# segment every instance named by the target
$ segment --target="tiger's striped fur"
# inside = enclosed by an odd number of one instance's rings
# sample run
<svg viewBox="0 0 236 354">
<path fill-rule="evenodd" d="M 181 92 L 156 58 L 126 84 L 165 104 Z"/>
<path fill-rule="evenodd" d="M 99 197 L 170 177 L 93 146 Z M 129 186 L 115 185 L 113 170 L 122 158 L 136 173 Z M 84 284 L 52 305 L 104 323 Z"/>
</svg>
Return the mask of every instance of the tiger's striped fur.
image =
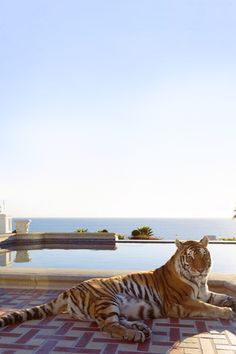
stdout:
<svg viewBox="0 0 236 354">
<path fill-rule="evenodd" d="M 63 292 L 54 300 L 46 304 L 6 314 L 0 318 L 0 327 L 15 323 L 57 314 L 66 311 L 78 320 L 95 320 L 101 329 L 109 333 L 114 337 L 137 342 L 142 342 L 151 335 L 150 329 L 139 320 L 169 316 L 173 317 L 204 316 L 214 318 L 233 319 L 234 313 L 231 307 L 235 306 L 235 300 L 228 295 L 215 293 L 208 291 L 207 280 L 211 264 L 210 254 L 207 248 L 208 240 L 205 236 L 201 241 L 187 241 L 183 242 L 176 240 L 177 249 L 175 253 L 166 264 L 159 268 L 151 271 L 133 273 L 123 276 L 117 276 L 110 278 L 97 278 L 85 281 L 70 289 Z"/>
</svg>

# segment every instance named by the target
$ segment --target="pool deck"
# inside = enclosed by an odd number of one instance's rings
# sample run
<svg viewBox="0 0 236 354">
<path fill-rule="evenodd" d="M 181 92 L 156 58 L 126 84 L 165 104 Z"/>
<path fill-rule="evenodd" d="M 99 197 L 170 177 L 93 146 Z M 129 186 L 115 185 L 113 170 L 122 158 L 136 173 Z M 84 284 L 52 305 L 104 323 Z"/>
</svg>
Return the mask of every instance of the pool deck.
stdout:
<svg viewBox="0 0 236 354">
<path fill-rule="evenodd" d="M 17 325 L 8 326 L 0 329 L 0 353 L 5 354 L 12 354 L 16 353 L 21 354 L 34 353 L 38 354 L 55 353 L 108 354 L 161 354 L 165 353 L 176 354 L 184 353 L 189 354 L 201 353 L 210 354 L 236 354 L 236 318 L 230 321 L 220 320 L 214 320 L 198 318 L 184 319 L 174 319 L 168 318 L 146 321 L 152 330 L 152 334 L 151 339 L 142 344 L 138 343 L 130 343 L 111 338 L 108 334 L 100 332 L 96 324 L 91 322 L 81 322 L 71 319 L 66 313 L 41 320 L 30 321 Z M 13 309 L 17 309 L 44 303 L 54 298 L 59 292 L 59 290 L 19 289 L 0 289 L 0 308 L 1 314 Z"/>
</svg>

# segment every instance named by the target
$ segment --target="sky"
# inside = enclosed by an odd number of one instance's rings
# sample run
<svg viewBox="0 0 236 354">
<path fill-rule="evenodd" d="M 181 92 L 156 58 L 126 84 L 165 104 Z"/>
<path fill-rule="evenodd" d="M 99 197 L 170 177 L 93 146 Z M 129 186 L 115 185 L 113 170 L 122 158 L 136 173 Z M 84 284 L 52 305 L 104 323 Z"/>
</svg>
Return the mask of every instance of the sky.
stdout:
<svg viewBox="0 0 236 354">
<path fill-rule="evenodd" d="M 236 129 L 236 2 L 232 0 L 106 0 L 0 0 L 0 201 L 5 201 L 7 213 L 15 217 L 222 217 L 231 218 L 236 200 L 236 165 L 235 161 Z"/>
</svg>

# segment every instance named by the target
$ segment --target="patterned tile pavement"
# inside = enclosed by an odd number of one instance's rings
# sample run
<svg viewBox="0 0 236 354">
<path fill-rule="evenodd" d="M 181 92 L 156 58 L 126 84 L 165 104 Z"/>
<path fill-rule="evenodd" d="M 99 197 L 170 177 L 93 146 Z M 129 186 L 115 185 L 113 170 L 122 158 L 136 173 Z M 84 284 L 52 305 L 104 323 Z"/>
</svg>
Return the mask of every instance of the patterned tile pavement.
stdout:
<svg viewBox="0 0 236 354">
<path fill-rule="evenodd" d="M 36 320 L 10 326 L 0 329 L 0 353 L 5 354 L 25 354 L 32 353 L 41 354 L 54 353 L 109 354 L 161 354 L 165 353 L 174 354 L 193 354 L 198 353 L 213 354 L 236 354 L 236 319 L 232 321 L 201 319 L 189 319 L 183 320 L 166 318 L 146 322 L 152 329 L 152 335 L 151 339 L 142 344 L 123 342 L 119 340 L 110 338 L 107 334 L 100 332 L 96 324 L 91 322 L 79 322 L 71 319 L 65 314 L 40 320 Z M 46 302 L 54 298 L 60 292 L 55 290 L 2 289 L 0 292 L 0 309 L 2 314 L 10 309 L 23 308 L 27 306 L 32 306 Z"/>
</svg>

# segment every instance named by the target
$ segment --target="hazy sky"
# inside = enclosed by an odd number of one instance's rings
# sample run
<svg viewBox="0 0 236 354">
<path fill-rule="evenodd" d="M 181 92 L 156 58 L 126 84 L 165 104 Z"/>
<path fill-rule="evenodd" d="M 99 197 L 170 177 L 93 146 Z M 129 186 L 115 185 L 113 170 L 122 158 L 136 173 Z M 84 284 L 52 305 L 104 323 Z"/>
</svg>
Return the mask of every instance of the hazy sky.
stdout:
<svg viewBox="0 0 236 354">
<path fill-rule="evenodd" d="M 152 0 L 28 0 L 0 0 L 0 200 L 5 200 L 8 213 L 17 216 L 129 216 L 185 217 L 212 216 L 231 217 L 236 199 L 236 40 L 236 1 L 222 0 Z"/>
</svg>

